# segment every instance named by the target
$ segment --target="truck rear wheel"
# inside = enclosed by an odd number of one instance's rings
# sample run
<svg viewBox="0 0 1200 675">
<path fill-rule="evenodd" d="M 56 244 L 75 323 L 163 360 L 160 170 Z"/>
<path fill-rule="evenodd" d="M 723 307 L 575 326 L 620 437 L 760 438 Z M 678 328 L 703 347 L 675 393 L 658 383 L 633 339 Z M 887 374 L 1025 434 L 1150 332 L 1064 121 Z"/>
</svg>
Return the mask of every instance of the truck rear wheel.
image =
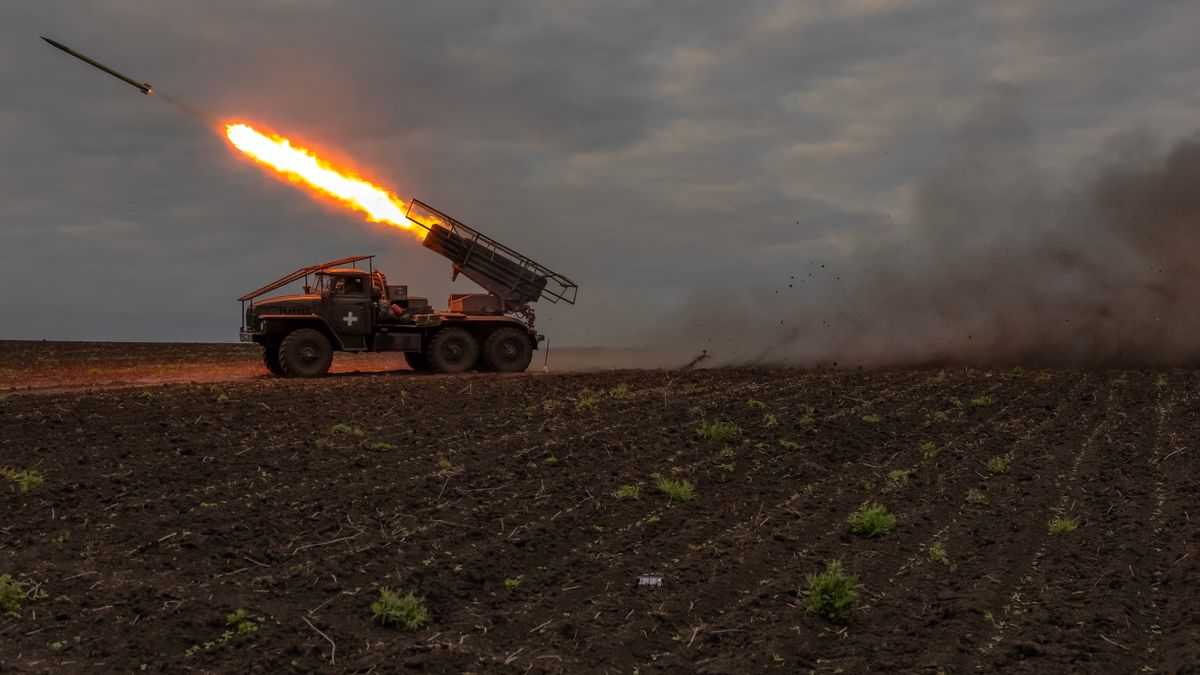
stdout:
<svg viewBox="0 0 1200 675">
<path fill-rule="evenodd" d="M 405 361 L 414 372 L 428 372 L 430 368 L 428 359 L 425 353 L 421 352 L 404 352 Z"/>
<path fill-rule="evenodd" d="M 425 354 L 429 367 L 436 372 L 447 373 L 459 373 L 467 371 L 475 367 L 479 354 L 479 346 L 474 337 L 462 328 L 451 327 L 441 329 L 429 341 Z"/>
<path fill-rule="evenodd" d="M 301 328 L 291 332 L 281 342 L 278 354 L 279 361 L 284 374 L 289 377 L 312 378 L 321 376 L 327 373 L 332 362 L 332 347 L 325 335 L 315 329 Z"/>
<path fill-rule="evenodd" d="M 280 343 L 277 341 L 271 341 L 263 345 L 263 361 L 269 372 L 272 375 L 281 377 L 285 375 L 279 360 L 279 351 Z"/>
<path fill-rule="evenodd" d="M 492 332 L 486 339 L 483 346 L 481 363 L 488 370 L 498 372 L 522 372 L 526 370 L 532 358 L 533 350 L 533 344 L 528 334 L 518 328 L 510 327 L 503 327 Z"/>
</svg>

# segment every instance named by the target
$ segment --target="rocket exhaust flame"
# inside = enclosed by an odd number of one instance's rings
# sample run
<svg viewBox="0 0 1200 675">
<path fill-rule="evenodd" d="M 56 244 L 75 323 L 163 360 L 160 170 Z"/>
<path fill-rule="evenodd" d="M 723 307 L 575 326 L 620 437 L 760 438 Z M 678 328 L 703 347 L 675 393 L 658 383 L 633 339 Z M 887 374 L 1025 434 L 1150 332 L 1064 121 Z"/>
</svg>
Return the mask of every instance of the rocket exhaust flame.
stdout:
<svg viewBox="0 0 1200 675">
<path fill-rule="evenodd" d="M 406 216 L 407 204 L 386 190 L 348 172 L 335 168 L 307 149 L 294 146 L 286 139 L 276 135 L 266 136 L 245 123 L 226 124 L 226 136 L 233 146 L 258 162 L 273 169 L 294 182 L 303 183 L 322 195 L 332 198 L 353 209 L 364 213 L 370 221 L 384 223 L 410 231 L 423 239 L 428 230 L 414 227 L 414 222 Z"/>
</svg>

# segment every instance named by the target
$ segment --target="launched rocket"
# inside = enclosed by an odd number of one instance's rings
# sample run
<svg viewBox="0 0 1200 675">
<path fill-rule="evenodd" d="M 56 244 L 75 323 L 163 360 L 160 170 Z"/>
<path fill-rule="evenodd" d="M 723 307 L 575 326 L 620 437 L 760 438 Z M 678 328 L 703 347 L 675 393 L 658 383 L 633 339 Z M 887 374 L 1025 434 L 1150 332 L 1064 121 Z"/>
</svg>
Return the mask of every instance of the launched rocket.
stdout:
<svg viewBox="0 0 1200 675">
<path fill-rule="evenodd" d="M 148 95 L 152 93 L 152 86 L 148 83 L 141 83 L 80 53 L 52 39 L 42 36 L 42 39 L 51 45 L 97 68 L 111 75 L 124 81 L 140 90 L 142 93 Z"/>
</svg>

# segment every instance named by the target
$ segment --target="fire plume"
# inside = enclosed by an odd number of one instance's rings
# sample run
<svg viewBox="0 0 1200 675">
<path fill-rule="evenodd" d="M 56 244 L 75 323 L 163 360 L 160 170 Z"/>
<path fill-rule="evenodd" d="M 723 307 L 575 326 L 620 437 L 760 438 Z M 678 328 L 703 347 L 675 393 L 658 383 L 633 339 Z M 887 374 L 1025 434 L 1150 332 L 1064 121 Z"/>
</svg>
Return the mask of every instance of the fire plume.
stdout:
<svg viewBox="0 0 1200 675">
<path fill-rule="evenodd" d="M 319 193 L 332 198 L 355 210 L 364 213 L 370 221 L 386 223 L 412 232 L 423 237 L 426 231 L 422 228 L 414 228 L 412 222 L 406 217 L 407 205 L 388 191 L 348 172 L 334 167 L 307 149 L 294 146 L 286 139 L 276 135 L 267 136 L 245 123 L 226 124 L 226 136 L 233 146 L 258 162 L 273 169 L 294 182 L 303 183 Z"/>
</svg>

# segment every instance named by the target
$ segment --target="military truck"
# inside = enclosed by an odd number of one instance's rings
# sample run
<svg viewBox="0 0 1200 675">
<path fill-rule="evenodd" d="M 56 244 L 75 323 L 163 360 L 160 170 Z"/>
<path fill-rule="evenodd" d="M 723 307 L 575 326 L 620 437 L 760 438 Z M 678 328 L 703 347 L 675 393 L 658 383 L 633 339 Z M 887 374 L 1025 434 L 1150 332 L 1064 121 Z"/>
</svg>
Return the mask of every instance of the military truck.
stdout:
<svg viewBox="0 0 1200 675">
<path fill-rule="evenodd" d="M 335 351 L 362 352 L 401 351 L 412 370 L 454 373 L 469 371 L 518 372 L 525 371 L 544 336 L 536 333 L 532 303 L 538 300 L 576 302 L 577 284 L 424 203 L 414 199 L 405 216 L 425 232 L 422 245 L 452 261 L 452 280 L 462 274 L 488 292 L 451 294 L 446 311 L 433 310 L 426 298 L 409 295 L 407 286 L 389 284 L 386 276 L 374 267 L 374 255 L 354 256 L 303 267 L 261 288 L 241 296 L 243 324 L 239 339 L 262 345 L 264 362 L 271 374 L 288 377 L 320 377 L 328 372 Z M 258 299 L 266 294 L 303 280 L 303 293 Z"/>
</svg>

